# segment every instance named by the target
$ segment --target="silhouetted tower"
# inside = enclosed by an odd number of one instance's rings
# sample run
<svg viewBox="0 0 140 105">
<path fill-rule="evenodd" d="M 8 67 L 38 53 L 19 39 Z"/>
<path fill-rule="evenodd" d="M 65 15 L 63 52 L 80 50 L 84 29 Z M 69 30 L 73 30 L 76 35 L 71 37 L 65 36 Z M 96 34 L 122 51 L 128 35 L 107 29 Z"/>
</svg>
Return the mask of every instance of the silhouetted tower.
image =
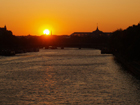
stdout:
<svg viewBox="0 0 140 105">
<path fill-rule="evenodd" d="M 100 30 L 98 28 L 98 24 L 97 22 L 97 27 L 96 31 Z"/>
<path fill-rule="evenodd" d="M 51 32 L 51 37 L 52 35 L 52 30 Z"/>
<path fill-rule="evenodd" d="M 5 30 L 7 30 L 6 25 L 4 27 Z"/>
</svg>

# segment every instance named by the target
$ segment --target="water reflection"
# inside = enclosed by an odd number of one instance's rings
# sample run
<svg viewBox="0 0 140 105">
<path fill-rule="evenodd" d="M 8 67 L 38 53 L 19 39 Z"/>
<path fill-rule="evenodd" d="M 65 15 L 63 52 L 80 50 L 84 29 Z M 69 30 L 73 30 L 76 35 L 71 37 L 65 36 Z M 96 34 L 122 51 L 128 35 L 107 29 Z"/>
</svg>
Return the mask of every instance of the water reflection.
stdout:
<svg viewBox="0 0 140 105">
<path fill-rule="evenodd" d="M 56 105 L 63 104 L 93 104 L 103 104 L 101 105 L 110 104 L 124 104 L 131 105 L 133 104 L 138 105 L 140 101 L 139 96 L 140 98 L 140 81 L 136 79 L 122 68 L 119 64 L 114 61 L 112 55 L 100 55 L 99 50 L 77 50 L 73 49 L 65 50 L 44 50 L 34 54 L 30 56 L 31 53 L 26 54 L 21 56 L 19 55 L 12 58 L 1 58 L 0 61 L 0 100 L 0 104 L 35 104 L 42 105 L 46 104 L 49 105 L 58 104 Z"/>
</svg>

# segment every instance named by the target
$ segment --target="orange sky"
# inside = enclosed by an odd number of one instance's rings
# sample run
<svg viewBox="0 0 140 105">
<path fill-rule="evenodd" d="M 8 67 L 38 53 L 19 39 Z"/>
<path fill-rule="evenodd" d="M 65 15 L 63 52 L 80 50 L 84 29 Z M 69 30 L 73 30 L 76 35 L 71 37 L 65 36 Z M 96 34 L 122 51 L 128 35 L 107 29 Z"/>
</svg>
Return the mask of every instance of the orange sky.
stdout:
<svg viewBox="0 0 140 105">
<path fill-rule="evenodd" d="M 111 32 L 121 28 L 125 29 L 129 26 L 134 24 L 138 24 L 140 21 L 140 9 L 139 4 L 140 6 L 140 0 L 0 0 L 0 27 L 4 27 L 4 25 L 6 25 L 8 30 L 12 31 L 14 35 L 41 35 L 43 34 L 43 30 L 46 29 L 52 30 L 52 34 L 61 35 L 69 35 L 74 32 L 91 32 L 95 30 L 98 22 L 98 25 L 99 29 L 105 32 Z"/>
</svg>

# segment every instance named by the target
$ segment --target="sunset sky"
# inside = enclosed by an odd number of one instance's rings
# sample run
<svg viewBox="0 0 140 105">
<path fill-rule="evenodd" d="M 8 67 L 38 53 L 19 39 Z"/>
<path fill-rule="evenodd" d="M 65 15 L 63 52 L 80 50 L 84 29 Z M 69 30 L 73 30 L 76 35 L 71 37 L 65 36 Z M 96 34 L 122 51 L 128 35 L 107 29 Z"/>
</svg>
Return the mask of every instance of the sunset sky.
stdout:
<svg viewBox="0 0 140 105">
<path fill-rule="evenodd" d="M 42 35 L 45 29 L 49 29 L 53 33 L 51 34 L 60 35 L 69 35 L 73 33 L 74 32 L 91 32 L 95 30 L 97 26 L 97 22 L 100 30 L 104 32 L 111 32 L 121 28 L 124 29 L 134 24 L 138 24 L 140 21 L 140 0 L 0 0 L 0 27 L 4 27 L 6 25 L 8 30 L 12 31 L 14 35 Z"/>
</svg>

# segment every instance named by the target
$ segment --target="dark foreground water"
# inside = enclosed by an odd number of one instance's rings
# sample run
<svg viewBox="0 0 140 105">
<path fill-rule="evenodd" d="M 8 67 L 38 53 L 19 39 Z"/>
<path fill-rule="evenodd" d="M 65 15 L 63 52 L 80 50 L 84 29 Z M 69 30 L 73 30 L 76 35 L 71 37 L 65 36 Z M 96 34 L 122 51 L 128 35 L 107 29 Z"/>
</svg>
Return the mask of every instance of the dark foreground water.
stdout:
<svg viewBox="0 0 140 105">
<path fill-rule="evenodd" d="M 82 50 L 72 48 L 70 49 L 68 48 L 63 50 L 59 49 L 55 50 L 40 50 L 40 52 L 37 52 L 21 54 L 11 57 L 6 57 L 0 56 L 0 105 L 30 105 L 34 104 L 41 105 L 84 105 L 95 105 L 99 104 L 104 105 L 110 104 L 111 105 L 140 105 L 140 81 L 136 79 L 128 73 L 118 64 L 114 60 L 112 55 L 101 55 L 99 50 L 81 49 Z"/>
</svg>

